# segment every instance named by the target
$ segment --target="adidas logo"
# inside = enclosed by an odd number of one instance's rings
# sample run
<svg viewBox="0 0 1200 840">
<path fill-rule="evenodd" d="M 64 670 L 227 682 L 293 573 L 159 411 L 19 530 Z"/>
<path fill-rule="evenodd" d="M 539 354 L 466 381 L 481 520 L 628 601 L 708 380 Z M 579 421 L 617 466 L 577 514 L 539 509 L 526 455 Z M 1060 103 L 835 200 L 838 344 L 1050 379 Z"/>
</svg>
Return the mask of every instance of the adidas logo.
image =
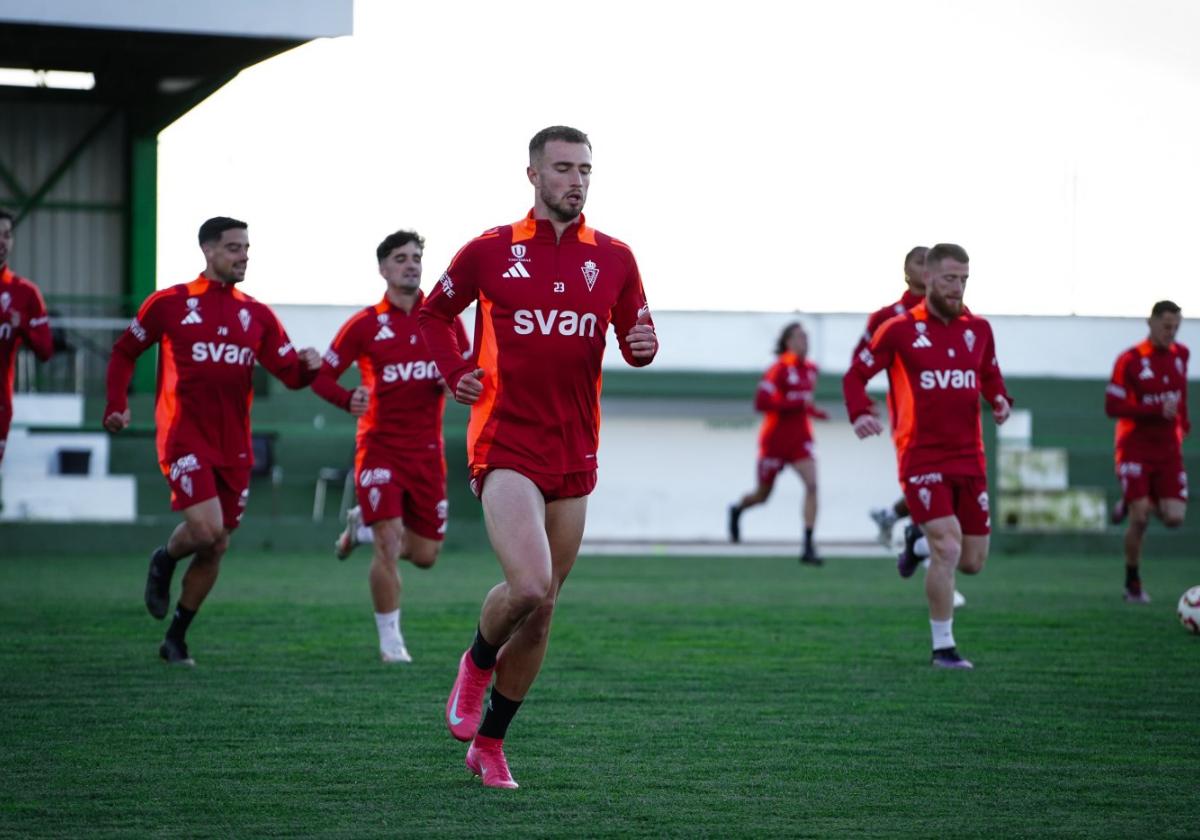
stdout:
<svg viewBox="0 0 1200 840">
<path fill-rule="evenodd" d="M 509 269 L 502 274 L 502 277 L 509 278 L 530 278 L 531 276 L 520 261 L 512 265 Z"/>
<path fill-rule="evenodd" d="M 929 348 L 933 346 L 931 340 L 924 334 L 918 336 L 916 340 L 913 342 L 912 347 L 917 348 Z"/>
<path fill-rule="evenodd" d="M 379 341 L 394 338 L 396 334 L 385 323 L 377 333 L 374 340 Z"/>
<path fill-rule="evenodd" d="M 188 312 L 188 314 L 179 322 L 184 325 L 200 324 L 202 323 L 202 319 L 197 309 L 193 309 Z"/>
</svg>

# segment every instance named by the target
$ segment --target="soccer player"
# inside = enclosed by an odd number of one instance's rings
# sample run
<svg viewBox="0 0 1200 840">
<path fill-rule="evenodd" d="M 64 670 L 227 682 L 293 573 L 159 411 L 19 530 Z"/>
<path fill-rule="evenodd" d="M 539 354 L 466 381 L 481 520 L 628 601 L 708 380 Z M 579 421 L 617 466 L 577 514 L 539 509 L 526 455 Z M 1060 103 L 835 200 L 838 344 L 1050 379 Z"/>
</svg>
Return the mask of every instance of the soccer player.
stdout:
<svg viewBox="0 0 1200 840">
<path fill-rule="evenodd" d="M 900 299 L 877 310 L 869 315 L 864 333 L 852 353 L 851 363 L 868 347 L 875 332 L 886 321 L 913 308 L 925 299 L 925 286 L 922 274 L 928 247 L 916 246 L 909 251 L 904 260 L 904 273 L 906 288 Z M 905 499 L 902 495 L 890 508 L 876 508 L 869 511 L 869 515 L 879 529 L 879 541 L 886 548 L 891 546 L 893 528 L 897 521 L 910 515 Z M 891 412 L 891 394 L 889 389 L 887 400 Z"/>
<path fill-rule="evenodd" d="M 545 654 L 556 598 L 576 559 L 585 524 L 587 497 L 596 484 L 601 364 L 609 323 L 613 325 L 625 361 L 633 366 L 649 365 L 659 348 L 638 268 L 628 245 L 589 226 L 583 215 L 592 169 L 591 143 L 583 131 L 556 125 L 538 132 L 530 142 L 527 176 L 534 189 L 534 207 L 523 220 L 486 231 L 459 250 L 417 316 L 426 341 L 456 400 L 472 407 L 467 439 L 472 491 L 481 499 L 487 530 L 505 578 L 485 596 L 474 641 L 462 657 L 446 707 L 447 724 L 454 738 L 470 742 L 466 765 L 489 787 L 515 788 L 502 747 L 507 727 L 537 676 Z M 476 366 L 463 361 L 452 327 L 454 317 L 473 301 L 479 301 L 475 330 Z M 495 682 L 482 723 L 483 698 L 494 673 Z"/>
<path fill-rule="evenodd" d="M 1116 418 L 1115 443 L 1116 472 L 1122 486 L 1122 497 L 1114 514 L 1115 522 L 1130 516 L 1124 541 L 1126 579 L 1124 596 L 1125 602 L 1146 604 L 1151 598 L 1142 587 L 1139 569 L 1144 536 L 1152 513 L 1156 513 L 1167 528 L 1177 528 L 1184 523 L 1187 500 L 1187 478 L 1182 458 L 1182 439 L 1191 432 L 1187 408 L 1187 380 L 1188 348 L 1175 340 L 1182 320 L 1180 307 L 1170 300 L 1155 302 L 1148 320 L 1149 334 L 1146 340 L 1122 353 L 1117 359 L 1106 392 L 1106 415 Z"/>
<path fill-rule="evenodd" d="M 252 456 L 250 429 L 253 366 L 256 360 L 292 390 L 307 386 L 314 379 L 322 361 L 314 348 L 296 351 L 272 310 L 238 289 L 247 269 L 249 244 L 246 222 L 217 216 L 201 224 L 198 240 L 207 265 L 197 279 L 154 292 L 144 301 L 128 329 L 115 342 L 108 368 L 104 427 L 113 434 L 125 429 L 131 421 L 127 392 L 137 357 L 155 343 L 159 345 L 155 422 L 157 456 L 171 492 L 171 507 L 184 517 L 165 545 L 152 552 L 143 599 L 152 617 L 162 620 L 168 612 L 171 581 L 177 562 L 191 556 L 172 621 L 158 652 L 167 663 L 194 666 L 186 644 L 187 629 L 218 578 L 220 564 L 232 532 L 239 524 L 248 499 Z"/>
<path fill-rule="evenodd" d="M 379 639 L 380 656 L 385 663 L 411 662 L 400 627 L 401 580 L 396 563 L 402 556 L 419 568 L 433 567 L 446 531 L 448 510 L 442 422 L 444 407 L 444 382 L 421 337 L 415 314 L 424 298 L 421 286 L 424 239 L 413 231 L 400 230 L 387 236 L 376 249 L 379 272 L 387 284 L 383 300 L 356 313 L 342 326 L 324 356 L 324 362 L 312 388 L 319 396 L 359 418 L 356 437 L 355 478 L 359 505 L 336 544 L 337 557 L 344 559 L 357 542 L 359 521 L 369 525 L 374 552 L 368 576 Z M 358 364 L 362 384 L 350 391 L 336 381 L 354 361 Z M 463 351 L 470 347 L 460 320 L 455 319 L 456 340 Z"/>
<path fill-rule="evenodd" d="M 728 526 L 731 542 L 740 542 L 740 516 L 745 509 L 764 503 L 769 498 L 778 474 L 789 464 L 800 476 L 806 490 L 803 511 L 804 533 L 803 549 L 800 559 L 802 563 L 819 566 L 823 563 L 812 544 L 817 512 L 817 484 L 814 443 L 810 418 L 827 419 L 828 415 L 812 403 L 818 371 L 816 364 L 807 358 L 808 336 L 799 321 L 786 325 L 776 343 L 777 362 L 767 370 L 756 391 L 755 410 L 765 414 L 759 437 L 758 482 L 756 488 L 728 507 Z"/>
<path fill-rule="evenodd" d="M 18 350 L 22 342 L 28 343 L 38 360 L 45 361 L 52 356 L 54 348 L 46 307 L 38 288 L 29 280 L 14 273 L 8 265 L 8 258 L 13 246 L 15 217 L 5 209 L 0 209 L 0 462 L 2 462 L 13 413 L 12 400 L 15 365 Z"/>
<path fill-rule="evenodd" d="M 849 418 L 859 439 L 881 433 L 884 428 L 865 389 L 868 381 L 881 370 L 888 370 L 893 384 L 893 434 L 899 456 L 903 489 L 913 520 L 923 528 L 932 557 L 925 583 L 933 642 L 932 665 L 945 668 L 972 668 L 972 664 L 958 653 L 952 629 L 955 569 L 971 575 L 981 571 L 987 557 L 990 529 L 985 462 L 980 423 L 980 395 L 990 403 L 996 423 L 1007 421 L 1012 406 L 996 358 L 990 323 L 965 311 L 962 300 L 969 272 L 968 254 L 958 245 L 939 244 L 928 251 L 925 271 L 926 301 L 886 322 L 875 334 L 865 353 L 858 356 L 842 381 Z"/>
</svg>

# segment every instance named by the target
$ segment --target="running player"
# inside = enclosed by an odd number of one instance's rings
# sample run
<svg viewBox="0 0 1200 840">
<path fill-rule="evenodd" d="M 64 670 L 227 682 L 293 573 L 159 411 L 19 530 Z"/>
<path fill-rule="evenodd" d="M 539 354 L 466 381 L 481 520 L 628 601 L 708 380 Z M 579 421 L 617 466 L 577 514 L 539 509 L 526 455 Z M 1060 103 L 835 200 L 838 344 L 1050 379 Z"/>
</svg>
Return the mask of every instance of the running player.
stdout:
<svg viewBox="0 0 1200 840">
<path fill-rule="evenodd" d="M 177 562 L 191 556 L 171 624 L 158 654 L 170 664 L 194 665 L 185 641 L 188 627 L 218 578 L 220 563 L 247 504 L 252 461 L 250 418 L 253 367 L 256 360 L 292 390 L 307 386 L 315 377 L 322 360 L 313 347 L 297 352 L 271 309 L 235 288 L 245 278 L 249 246 L 246 222 L 218 216 L 202 223 L 198 238 L 207 266 L 195 280 L 157 291 L 145 300 L 128 328 L 115 342 L 108 368 L 104 427 L 114 434 L 128 427 L 131 419 L 127 396 L 136 358 L 155 343 L 159 345 L 155 422 L 157 456 L 171 492 L 171 506 L 184 517 L 165 544 L 151 554 L 144 599 L 151 616 L 163 620 L 169 607 L 171 581 Z"/>
<path fill-rule="evenodd" d="M 877 331 L 865 353 L 857 357 L 842 381 L 846 404 L 857 437 L 864 438 L 884 431 L 865 388 L 869 380 L 881 370 L 888 370 L 893 384 L 893 434 L 899 456 L 904 493 L 914 521 L 924 529 L 932 557 L 925 584 L 933 639 L 932 665 L 947 668 L 972 668 L 972 664 L 958 653 L 952 630 L 955 570 L 974 575 L 982 570 L 987 557 L 990 529 L 985 462 L 980 423 L 980 395 L 990 403 L 996 423 L 1004 423 L 1012 407 L 996 358 L 990 323 L 965 311 L 962 301 L 969 270 L 967 253 L 958 245 L 934 245 L 925 258 L 926 300 L 908 312 L 890 319 Z"/>
<path fill-rule="evenodd" d="M 1180 307 L 1170 300 L 1155 302 L 1149 320 L 1149 338 L 1118 356 L 1106 394 L 1106 415 L 1116 418 L 1115 445 L 1116 470 L 1123 492 L 1113 517 L 1117 523 L 1130 516 L 1124 540 L 1126 575 L 1124 600 L 1131 603 L 1150 603 L 1150 597 L 1142 586 L 1139 571 L 1143 540 L 1152 512 L 1170 529 L 1183 525 L 1187 502 L 1187 478 L 1182 457 L 1182 439 L 1191 432 L 1187 408 L 1187 380 L 1188 348 L 1174 340 L 1182 321 Z"/>
<path fill-rule="evenodd" d="M 800 475 L 805 491 L 803 512 L 804 532 L 803 548 L 800 559 L 802 563 L 819 566 L 823 563 L 812 544 L 817 512 L 817 484 L 814 442 L 810 418 L 827 419 L 828 415 L 813 403 L 818 368 L 807 358 L 808 336 L 799 321 L 786 325 L 777 342 L 775 351 L 779 359 L 764 375 L 756 390 L 755 409 L 765 414 L 759 437 L 758 482 L 756 488 L 728 507 L 729 540 L 740 543 L 740 516 L 745 509 L 764 503 L 769 498 L 778 475 L 788 464 Z"/>
<path fill-rule="evenodd" d="M 18 350 L 22 342 L 26 342 L 39 360 L 46 361 L 52 356 L 54 347 L 46 308 L 38 288 L 29 280 L 15 274 L 7 263 L 13 246 L 15 217 L 6 210 L 0 209 L 0 462 L 3 461 L 8 434 L 12 418 L 12 401 L 15 365 Z"/>
<path fill-rule="evenodd" d="M 446 708 L 448 728 L 457 740 L 471 741 L 465 763 L 489 787 L 515 788 L 502 748 L 505 731 L 541 668 L 557 596 L 577 556 L 584 528 L 588 493 L 596 486 L 601 364 L 609 323 L 613 325 L 624 360 L 635 367 L 649 364 L 659 348 L 636 262 L 629 246 L 589 226 L 582 215 L 591 176 L 591 145 L 585 133 L 559 125 L 539 131 L 530 142 L 527 176 L 534 189 L 534 208 L 521 221 L 488 230 L 460 250 L 421 309 L 419 319 L 426 342 L 457 401 L 473 406 L 467 438 L 472 490 L 481 498 L 488 533 L 505 578 L 484 599 L 475 640 L 462 657 Z M 477 366 L 463 362 L 452 326 L 456 314 L 478 300 L 475 339 Z M 484 693 L 495 674 L 495 682 L 482 723 Z"/>
<path fill-rule="evenodd" d="M 336 544 L 337 557 L 344 559 L 357 542 L 359 519 L 370 527 L 374 553 L 368 575 L 382 660 L 386 663 L 411 662 L 400 627 L 401 580 L 396 563 L 402 556 L 420 569 L 434 566 L 446 531 L 448 509 L 442 424 L 445 385 L 420 335 L 415 314 L 424 298 L 420 288 L 424 239 L 414 232 L 401 230 L 386 237 L 376 249 L 379 272 L 387 284 L 383 300 L 354 314 L 340 329 L 326 353 L 313 390 L 324 399 L 358 417 L 354 473 L 359 505 Z M 351 391 L 343 388 L 336 380 L 357 361 L 362 383 Z M 460 320 L 455 319 L 456 339 L 461 350 L 470 347 Z"/>
<path fill-rule="evenodd" d="M 871 313 L 867 320 L 865 331 L 852 353 L 851 363 L 868 347 L 875 332 L 886 321 L 913 308 L 925 299 L 925 286 L 922 274 L 928 247 L 916 246 L 909 251 L 904 260 L 904 275 L 906 288 L 900 299 Z M 879 529 L 879 541 L 886 549 L 892 546 L 892 531 L 897 521 L 910 515 L 903 494 L 891 507 L 870 509 L 869 515 Z M 891 411 L 891 395 L 889 390 L 888 398 L 889 414 Z"/>
</svg>

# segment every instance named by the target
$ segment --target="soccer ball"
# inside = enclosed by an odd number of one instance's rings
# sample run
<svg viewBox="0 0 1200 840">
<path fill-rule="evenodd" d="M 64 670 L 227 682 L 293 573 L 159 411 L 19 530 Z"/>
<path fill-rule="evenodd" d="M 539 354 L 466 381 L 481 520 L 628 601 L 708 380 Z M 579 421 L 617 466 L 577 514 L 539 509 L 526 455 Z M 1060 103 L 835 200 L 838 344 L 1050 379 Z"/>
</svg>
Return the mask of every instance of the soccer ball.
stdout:
<svg viewBox="0 0 1200 840">
<path fill-rule="evenodd" d="M 1184 627 L 1194 634 L 1200 634 L 1200 586 L 1194 586 L 1186 591 L 1179 600 L 1177 611 L 1179 618 Z"/>
</svg>

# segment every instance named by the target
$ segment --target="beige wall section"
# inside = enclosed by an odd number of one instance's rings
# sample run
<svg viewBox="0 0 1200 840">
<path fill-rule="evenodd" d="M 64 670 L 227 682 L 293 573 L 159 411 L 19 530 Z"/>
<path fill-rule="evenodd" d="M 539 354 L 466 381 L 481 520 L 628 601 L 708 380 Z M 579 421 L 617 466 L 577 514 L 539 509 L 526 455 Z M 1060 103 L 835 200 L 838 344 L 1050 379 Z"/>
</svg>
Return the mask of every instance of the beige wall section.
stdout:
<svg viewBox="0 0 1200 840">
<path fill-rule="evenodd" d="M 726 536 L 726 510 L 729 503 L 755 486 L 758 421 L 722 421 L 718 424 L 701 419 L 616 416 L 610 410 L 604 418 L 599 456 L 599 485 L 589 501 L 587 540 L 684 540 L 723 541 Z M 899 496 L 892 445 L 887 436 L 859 442 L 845 420 L 814 422 L 821 506 L 816 535 L 820 541 L 870 543 L 878 532 L 866 513 L 870 507 L 890 505 Z M 748 511 L 743 515 L 742 532 L 744 541 L 793 541 L 800 546 L 802 483 L 790 469 L 779 477 L 773 494 L 766 504 Z"/>
</svg>

